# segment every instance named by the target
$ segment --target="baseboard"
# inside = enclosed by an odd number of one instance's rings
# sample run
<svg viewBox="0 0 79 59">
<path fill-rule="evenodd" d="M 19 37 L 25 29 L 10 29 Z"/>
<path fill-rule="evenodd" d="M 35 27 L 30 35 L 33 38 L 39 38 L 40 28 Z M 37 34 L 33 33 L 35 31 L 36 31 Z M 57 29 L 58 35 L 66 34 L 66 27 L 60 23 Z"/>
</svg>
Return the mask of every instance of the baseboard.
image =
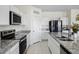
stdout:
<svg viewBox="0 0 79 59">
<path fill-rule="evenodd" d="M 35 44 L 41 42 L 39 41 L 36 42 L 32 44 Z"/>
<path fill-rule="evenodd" d="M 43 39 L 40 41 L 48 41 L 48 39 Z"/>
</svg>

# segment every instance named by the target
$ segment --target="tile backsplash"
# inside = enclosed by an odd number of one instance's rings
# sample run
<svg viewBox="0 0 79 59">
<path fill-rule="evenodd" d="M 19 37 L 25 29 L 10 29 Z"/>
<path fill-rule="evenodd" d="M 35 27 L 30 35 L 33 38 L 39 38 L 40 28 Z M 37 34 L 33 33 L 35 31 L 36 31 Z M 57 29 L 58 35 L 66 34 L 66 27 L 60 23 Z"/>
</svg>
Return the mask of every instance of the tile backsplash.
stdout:
<svg viewBox="0 0 79 59">
<path fill-rule="evenodd" d="M 23 25 L 0 25 L 0 31 L 6 30 L 15 29 L 16 31 L 25 30 L 29 30 L 29 28 L 27 26 Z"/>
</svg>

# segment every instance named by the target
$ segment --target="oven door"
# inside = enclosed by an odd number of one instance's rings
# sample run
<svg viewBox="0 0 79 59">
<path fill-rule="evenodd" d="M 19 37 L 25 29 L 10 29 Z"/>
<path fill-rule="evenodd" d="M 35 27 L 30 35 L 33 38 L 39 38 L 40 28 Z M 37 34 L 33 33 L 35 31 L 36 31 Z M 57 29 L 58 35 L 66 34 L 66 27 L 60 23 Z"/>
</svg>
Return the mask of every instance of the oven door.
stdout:
<svg viewBox="0 0 79 59">
<path fill-rule="evenodd" d="M 23 54 L 26 48 L 26 36 L 20 40 L 19 47 L 19 53 L 22 54 Z"/>
</svg>

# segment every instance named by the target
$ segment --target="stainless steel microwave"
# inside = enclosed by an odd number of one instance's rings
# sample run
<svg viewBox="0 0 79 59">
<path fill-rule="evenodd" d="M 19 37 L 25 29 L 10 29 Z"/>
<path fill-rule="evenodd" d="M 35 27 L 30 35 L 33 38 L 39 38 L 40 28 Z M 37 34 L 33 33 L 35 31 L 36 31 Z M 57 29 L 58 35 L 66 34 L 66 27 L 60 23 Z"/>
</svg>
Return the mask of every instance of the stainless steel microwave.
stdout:
<svg viewBox="0 0 79 59">
<path fill-rule="evenodd" d="M 9 12 L 9 16 L 10 22 L 9 21 L 10 25 L 20 25 L 21 23 L 21 16 L 18 14 L 12 11 Z"/>
</svg>

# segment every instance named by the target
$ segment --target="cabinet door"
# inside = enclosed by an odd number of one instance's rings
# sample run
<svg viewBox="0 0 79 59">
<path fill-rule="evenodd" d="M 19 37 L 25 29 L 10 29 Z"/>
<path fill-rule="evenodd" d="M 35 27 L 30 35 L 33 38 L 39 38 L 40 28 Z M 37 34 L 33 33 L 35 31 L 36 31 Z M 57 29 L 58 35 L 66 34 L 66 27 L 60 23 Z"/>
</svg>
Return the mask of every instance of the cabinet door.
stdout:
<svg viewBox="0 0 79 59">
<path fill-rule="evenodd" d="M 33 44 L 37 42 L 41 41 L 41 30 L 40 21 L 40 17 L 35 15 L 33 15 L 31 23 L 31 36 L 30 34 L 31 38 L 30 36 L 31 44 Z"/>
<path fill-rule="evenodd" d="M 1 5 L 0 8 L 0 25 L 9 25 L 9 6 L 7 5 L 8 6 L 4 5 Z"/>
<path fill-rule="evenodd" d="M 30 32 L 27 36 L 27 49 L 30 45 Z"/>
<path fill-rule="evenodd" d="M 19 41 L 18 43 L 14 45 L 11 49 L 10 49 L 4 54 L 19 54 Z"/>
<path fill-rule="evenodd" d="M 54 54 L 59 54 L 60 52 L 60 45 L 54 38 L 50 36 L 50 39 L 48 39 L 48 45 L 53 55 Z"/>
</svg>

